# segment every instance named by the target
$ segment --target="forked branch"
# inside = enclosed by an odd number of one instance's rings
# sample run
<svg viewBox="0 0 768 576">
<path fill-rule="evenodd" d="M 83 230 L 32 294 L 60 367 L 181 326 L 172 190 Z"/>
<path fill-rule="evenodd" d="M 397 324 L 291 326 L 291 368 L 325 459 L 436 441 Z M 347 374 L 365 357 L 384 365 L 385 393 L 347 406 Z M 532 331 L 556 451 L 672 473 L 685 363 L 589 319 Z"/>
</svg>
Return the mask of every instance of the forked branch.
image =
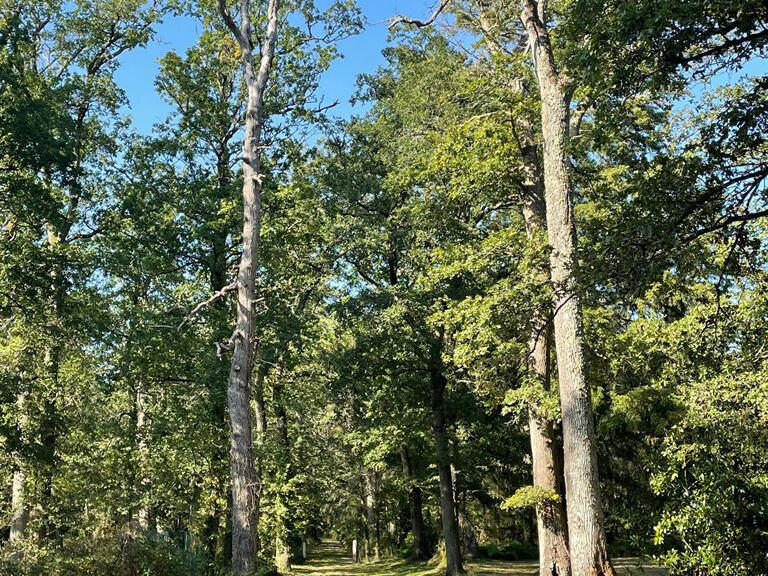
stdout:
<svg viewBox="0 0 768 576">
<path fill-rule="evenodd" d="M 240 29 L 230 14 L 226 5 L 226 0 L 218 0 L 218 10 L 227 27 L 233 35 L 241 48 L 243 50 L 250 45 L 250 41 L 242 33 Z"/>
</svg>

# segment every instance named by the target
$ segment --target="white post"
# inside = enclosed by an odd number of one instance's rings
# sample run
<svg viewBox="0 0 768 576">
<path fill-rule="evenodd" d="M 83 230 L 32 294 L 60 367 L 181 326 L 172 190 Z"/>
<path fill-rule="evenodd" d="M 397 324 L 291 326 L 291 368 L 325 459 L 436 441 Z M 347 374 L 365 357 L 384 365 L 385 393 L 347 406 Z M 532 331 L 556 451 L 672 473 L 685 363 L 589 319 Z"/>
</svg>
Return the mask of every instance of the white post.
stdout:
<svg viewBox="0 0 768 576">
<path fill-rule="evenodd" d="M 353 563 L 357 563 L 358 559 L 357 550 L 357 539 L 353 539 L 352 546 L 352 553 Z"/>
<path fill-rule="evenodd" d="M 306 540 L 302 539 L 302 557 L 306 562 L 307 556 L 307 549 Z"/>
</svg>

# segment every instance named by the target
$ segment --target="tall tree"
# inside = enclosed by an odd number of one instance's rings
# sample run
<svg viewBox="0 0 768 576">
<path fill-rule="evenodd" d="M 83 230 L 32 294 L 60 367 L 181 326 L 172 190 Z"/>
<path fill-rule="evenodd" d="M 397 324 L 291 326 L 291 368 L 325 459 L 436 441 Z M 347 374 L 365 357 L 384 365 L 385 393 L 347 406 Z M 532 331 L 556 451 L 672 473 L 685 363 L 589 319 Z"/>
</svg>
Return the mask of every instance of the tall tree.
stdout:
<svg viewBox="0 0 768 576">
<path fill-rule="evenodd" d="M 569 171 L 568 144 L 570 121 L 571 80 L 557 64 L 549 32 L 549 14 L 546 0 L 525 0 L 522 15 L 534 64 L 541 103 L 544 187 L 547 219 L 547 231 L 551 250 L 550 273 L 554 288 L 554 330 L 564 438 L 564 463 L 571 571 L 578 575 L 611 576 L 615 573 L 608 557 L 597 465 L 597 455 L 590 385 L 588 380 L 583 331 L 583 321 L 577 277 L 576 230 L 573 193 Z"/>
<path fill-rule="evenodd" d="M 536 504 L 539 547 L 539 569 L 541 576 L 569 576 L 570 570 L 563 462 L 563 445 L 556 429 L 557 422 L 540 407 L 531 402 L 528 408 L 528 422 L 531 445 L 533 484 L 556 496 Z M 536 125 L 529 115 L 532 111 L 526 110 L 512 120 L 516 128 L 523 179 L 521 183 L 521 201 L 526 233 L 530 242 L 540 242 L 546 235 L 546 216 L 544 171 L 540 152 L 541 144 L 537 136 Z M 528 370 L 534 381 L 546 393 L 550 391 L 551 383 L 550 355 L 551 337 L 549 310 L 536 310 L 530 326 Z M 477 2 L 459 12 L 461 19 L 473 22 L 485 39 L 489 52 L 498 59 L 504 57 L 504 48 L 510 38 L 510 32 L 503 23 L 508 11 L 492 4 Z M 523 97 L 529 94 L 528 79 L 523 76 L 511 85 Z M 544 266 L 539 270 L 539 281 L 543 287 L 551 283 L 550 266 Z"/>
<path fill-rule="evenodd" d="M 230 463 L 233 507 L 232 566 L 236 575 L 245 575 L 255 571 L 258 546 L 257 524 L 259 500 L 259 481 L 254 467 L 250 399 L 250 386 L 256 340 L 255 312 L 257 272 L 259 264 L 259 242 L 261 230 L 261 189 L 263 176 L 261 169 L 264 97 L 274 58 L 278 29 L 279 0 L 270 0 L 267 9 L 267 23 L 258 65 L 253 50 L 254 46 L 251 7 L 249 0 L 243 0 L 240 6 L 240 25 L 236 24 L 223 0 L 219 0 L 220 15 L 236 40 L 241 52 L 247 93 L 242 169 L 243 181 L 243 221 L 242 250 L 235 287 L 237 291 L 237 320 L 234 334 L 226 345 L 233 350 L 227 393 L 227 398 L 230 423 Z"/>
<path fill-rule="evenodd" d="M 519 103 L 530 103 L 528 74 L 520 61 L 524 55 L 516 40 L 514 9 L 499 2 L 457 1 L 440 3 L 426 22 L 400 16 L 393 21 L 393 25 L 403 23 L 423 28 L 434 22 L 442 11 L 448 10 L 455 15 L 457 24 L 482 37 L 489 57 L 490 73 L 498 83 L 503 85 L 507 100 L 501 105 L 517 106 L 510 120 L 514 128 L 514 136 L 518 146 L 515 156 L 522 176 L 516 198 L 521 207 L 529 242 L 539 242 L 546 233 L 546 219 L 544 193 L 545 182 L 536 123 L 531 117 L 535 108 L 522 108 Z M 541 576 L 555 574 L 567 576 L 570 572 L 563 470 L 562 443 L 557 432 L 555 420 L 534 401 L 530 401 L 528 411 L 534 485 L 555 497 L 544 499 L 536 505 L 539 537 L 540 568 Z M 549 310 L 544 309 L 534 311 L 528 342 L 527 369 L 531 375 L 534 388 L 538 386 L 547 394 L 550 389 L 550 341 Z M 550 285 L 549 265 L 539 270 L 539 281 L 543 287 Z M 494 104 L 493 94 L 486 103 L 490 109 Z M 510 71 L 517 76 L 510 81 Z"/>
<path fill-rule="evenodd" d="M 14 105 L 9 109 L 15 122 L 3 126 L 3 140 L 12 136 L 2 154 L 4 163 L 11 159 L 14 167 L 3 191 L 3 211 L 6 215 L 6 224 L 25 233 L 12 232 L 8 238 L 20 255 L 34 246 L 41 269 L 11 290 L 24 289 L 29 294 L 39 291 L 35 315 L 28 309 L 24 323 L 13 320 L 14 330 L 28 329 L 28 340 L 38 342 L 27 351 L 36 358 L 33 370 L 35 377 L 22 387 L 27 415 L 40 410 L 40 417 L 26 436 L 38 435 L 33 466 L 22 467 L 17 485 L 24 488 L 15 491 L 19 511 L 30 506 L 22 501 L 27 495 L 38 494 L 36 525 L 44 539 L 55 537 L 59 542 L 66 529 L 58 515 L 65 503 L 57 502 L 53 487 L 61 471 L 60 446 L 67 441 L 71 414 L 63 413 L 60 400 L 67 379 L 66 368 L 86 359 L 86 342 L 100 331 L 95 291 L 87 285 L 96 265 L 87 248 L 107 226 L 112 210 L 104 184 L 111 169 L 108 158 L 114 158 L 116 138 L 111 133 L 120 129 L 118 109 L 123 98 L 113 79 L 120 55 L 150 40 L 159 11 L 155 3 L 144 5 L 128 2 L 105 3 L 101 11 L 88 2 L 75 2 L 65 8 L 62 4 L 29 2 L 2 7 L 0 35 L 4 56 L 13 58 L 4 69 L 3 82 L 18 83 L 30 107 Z M 89 318 L 79 312 L 85 301 L 95 308 Z M 28 148 L 38 137 L 41 144 Z M 17 523 L 17 536 L 24 525 Z M 34 475 L 35 490 L 29 489 Z M 31 337 L 35 333 L 48 342 Z M 16 376 L 17 384 L 27 380 Z M 17 370 L 11 363 L 9 374 Z"/>
<path fill-rule="evenodd" d="M 440 500 L 440 505 L 446 561 L 446 574 L 453 576 L 464 572 L 462 560 L 458 519 L 458 512 L 456 504 L 447 430 L 445 403 L 445 393 L 448 382 L 446 376 L 442 358 L 443 352 L 443 335 L 441 332 L 439 336 L 432 344 L 429 351 L 429 373 L 431 388 L 431 404 L 433 415 L 433 426 L 435 447 L 439 480 Z"/>
</svg>

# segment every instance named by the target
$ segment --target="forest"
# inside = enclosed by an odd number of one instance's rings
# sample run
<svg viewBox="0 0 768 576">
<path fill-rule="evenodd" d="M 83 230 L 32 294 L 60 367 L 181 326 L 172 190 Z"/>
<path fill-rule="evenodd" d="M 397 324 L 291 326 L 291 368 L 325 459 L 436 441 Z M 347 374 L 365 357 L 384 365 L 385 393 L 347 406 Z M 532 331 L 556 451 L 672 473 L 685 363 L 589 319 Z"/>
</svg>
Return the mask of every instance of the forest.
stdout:
<svg viewBox="0 0 768 576">
<path fill-rule="evenodd" d="M 262 576 L 293 573 L 309 576 L 524 576 L 768 576 L 768 34 L 768 3 L 752 0 L 0 0 L 0 576 Z M 361 56 L 381 62 L 337 87 L 347 96 L 341 104 L 327 96 L 328 78 L 347 55 L 346 43 L 374 28 L 387 40 Z M 147 130 L 137 129 L 126 87 L 141 87 L 163 99 L 162 119 Z M 119 76 L 126 59 L 151 45 L 164 45 L 157 72 Z M 159 42 L 160 27 L 175 26 L 190 43 L 181 48 Z"/>
</svg>

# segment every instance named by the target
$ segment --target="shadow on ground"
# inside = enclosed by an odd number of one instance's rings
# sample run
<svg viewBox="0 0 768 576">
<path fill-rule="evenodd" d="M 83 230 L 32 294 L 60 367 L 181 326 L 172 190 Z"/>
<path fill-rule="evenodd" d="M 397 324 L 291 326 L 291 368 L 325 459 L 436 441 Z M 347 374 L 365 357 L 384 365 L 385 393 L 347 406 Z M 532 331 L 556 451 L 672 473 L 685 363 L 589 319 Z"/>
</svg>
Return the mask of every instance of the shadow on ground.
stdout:
<svg viewBox="0 0 768 576">
<path fill-rule="evenodd" d="M 324 541 L 310 549 L 307 564 L 293 567 L 295 572 L 304 576 L 437 576 L 442 573 L 439 568 L 431 565 L 388 559 L 376 562 L 354 564 L 347 550 L 338 542 Z M 472 560 L 467 563 L 467 567 L 472 576 L 535 576 L 538 572 L 538 565 L 534 562 L 515 562 L 495 560 Z M 666 576 L 666 570 L 641 561 L 636 558 L 621 558 L 614 560 L 614 565 L 621 576 Z"/>
</svg>

